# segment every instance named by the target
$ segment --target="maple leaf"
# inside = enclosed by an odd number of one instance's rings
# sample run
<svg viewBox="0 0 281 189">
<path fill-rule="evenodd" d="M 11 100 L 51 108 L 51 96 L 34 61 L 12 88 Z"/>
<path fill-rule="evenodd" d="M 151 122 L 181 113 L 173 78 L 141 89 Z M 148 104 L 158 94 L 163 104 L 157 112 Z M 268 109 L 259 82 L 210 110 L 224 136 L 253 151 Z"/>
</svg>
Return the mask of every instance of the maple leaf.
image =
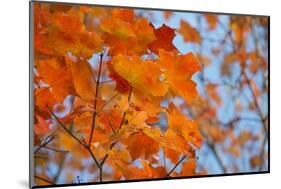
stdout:
<svg viewBox="0 0 281 189">
<path fill-rule="evenodd" d="M 187 155 L 189 155 L 191 150 L 191 146 L 187 144 L 187 143 L 184 137 L 182 137 L 179 133 L 175 133 L 177 132 L 170 128 L 165 132 L 164 138 L 158 141 L 164 146 L 162 147 L 164 147 L 178 152 Z"/>
<path fill-rule="evenodd" d="M 131 134 L 130 136 L 126 144 L 127 144 L 127 148 L 131 155 L 133 161 L 134 160 L 138 158 L 151 159 L 152 159 L 154 154 L 156 154 L 159 150 L 160 147 L 158 142 L 157 142 L 142 132 L 137 132 L 139 133 Z"/>
<path fill-rule="evenodd" d="M 170 103 L 168 111 L 168 127 L 173 130 L 173 131 L 179 135 L 184 137 L 187 141 L 193 144 L 197 148 L 201 146 L 202 138 L 202 137 L 198 128 L 197 124 L 192 120 L 190 120 L 178 110 L 174 104 Z"/>
<path fill-rule="evenodd" d="M 181 173 L 179 173 L 183 176 L 192 176 L 196 174 L 195 170 L 196 168 L 196 163 L 195 159 L 190 159 L 188 160 L 182 164 L 182 166 Z"/>
<path fill-rule="evenodd" d="M 128 81 L 120 76 L 113 68 L 113 66 L 111 62 L 109 63 L 108 64 L 109 77 L 115 81 L 116 83 L 116 85 L 115 90 L 121 93 L 128 93 L 130 91 L 131 87 Z"/>
<path fill-rule="evenodd" d="M 51 13 L 60 12 L 62 12 L 67 13 L 72 7 L 72 5 L 68 4 L 52 4 L 51 6 L 50 4 L 49 10 Z"/>
<path fill-rule="evenodd" d="M 206 85 L 205 88 L 208 95 L 215 101 L 216 105 L 220 106 L 222 102 L 221 101 L 221 97 L 218 95 L 217 90 L 218 86 L 213 84 L 210 84 L 210 83 Z"/>
<path fill-rule="evenodd" d="M 188 53 L 184 55 L 178 55 L 176 51 L 170 52 L 165 51 L 160 49 L 159 54 L 160 58 L 158 62 L 158 63 L 164 70 L 164 81 L 168 86 L 170 90 L 173 94 L 181 96 L 188 102 L 192 101 L 197 96 L 196 85 L 191 79 L 192 75 L 201 69 L 197 60 L 193 55 L 192 53 Z"/>
<path fill-rule="evenodd" d="M 131 106 L 135 108 L 136 111 L 145 111 L 149 117 L 158 117 L 160 112 L 164 112 L 164 109 L 161 107 L 159 105 L 163 99 L 162 97 L 146 96 L 139 92 L 135 91 L 134 90 L 134 94 L 132 97 L 130 101 L 131 102 Z"/>
<path fill-rule="evenodd" d="M 73 35 L 73 33 L 65 33 L 58 31 L 50 31 L 50 33 L 47 43 L 46 41 L 46 46 L 52 49 L 60 55 L 64 56 L 65 55 L 69 52 L 83 57 L 86 59 L 90 59 L 93 54 L 94 53 L 99 52 L 103 49 L 102 47 L 103 41 L 100 36 L 96 33 L 92 32 L 83 32 Z"/>
<path fill-rule="evenodd" d="M 86 32 L 82 21 L 83 17 L 79 14 L 73 11 L 71 13 L 70 11 L 66 13 L 57 12 L 53 14 L 46 14 L 46 20 L 52 20 L 47 22 L 45 27 L 40 27 L 42 21 L 38 23 L 39 27 L 35 27 L 35 47 L 43 53 L 50 55 L 56 53 L 62 56 L 69 52 L 74 54 L 79 55 L 87 59 L 91 57 L 93 53 L 102 51 L 103 42 L 101 38 L 98 33 L 94 32 Z"/>
<path fill-rule="evenodd" d="M 69 14 L 56 13 L 53 17 L 53 22 L 54 24 L 58 29 L 59 30 L 66 33 L 71 33 L 76 34 L 82 31 L 83 31 L 83 26 L 82 19 L 79 15 Z"/>
<path fill-rule="evenodd" d="M 160 121 L 158 117 L 154 116 L 148 116 L 148 117 L 145 121 L 146 123 L 152 125 L 158 123 Z"/>
<path fill-rule="evenodd" d="M 158 66 L 157 65 L 152 63 L 152 61 L 148 60 L 141 60 L 141 58 L 137 56 L 127 57 L 129 56 L 120 55 L 116 55 L 118 56 L 113 57 L 112 63 L 113 65 L 113 69 L 122 77 L 129 82 L 132 87 L 139 91 L 140 91 L 145 94 L 150 94 L 154 96 L 162 96 L 166 94 L 167 90 L 167 89 L 164 84 L 160 80 L 161 72 Z"/>
<path fill-rule="evenodd" d="M 193 157 L 194 155 L 190 145 L 189 145 L 183 137 L 179 135 L 173 130 L 169 128 L 166 131 L 164 135 L 162 135 L 162 133 L 159 128 L 160 127 L 145 127 L 144 129 L 143 127 L 143 132 L 152 139 L 154 140 L 166 149 L 167 149 L 171 150 L 180 154 L 184 154 L 188 156 L 189 157 Z"/>
<path fill-rule="evenodd" d="M 250 165 L 254 168 L 258 167 L 261 163 L 261 161 L 262 161 L 260 156 L 254 156 L 250 158 Z"/>
<path fill-rule="evenodd" d="M 142 171 L 143 178 L 148 178 L 146 177 L 153 178 L 162 178 L 166 176 L 166 172 L 165 168 L 160 166 L 156 167 L 152 166 L 151 164 L 146 161 L 142 161 L 143 168 Z M 139 177 L 139 174 L 138 175 Z"/>
<path fill-rule="evenodd" d="M 59 102 L 55 97 L 52 92 L 51 92 L 49 87 L 43 87 L 35 89 L 34 94 L 35 100 L 35 104 L 38 108 L 41 111 L 50 113 L 48 112 L 50 111 L 46 108 L 48 107 L 52 109 L 53 109 L 54 105 L 58 103 Z"/>
<path fill-rule="evenodd" d="M 103 34 L 103 39 L 108 46 L 110 47 L 109 49 L 109 53 L 112 54 L 120 54 L 118 53 L 131 55 L 136 54 L 143 54 L 147 52 L 147 47 L 149 43 L 155 40 L 155 36 L 153 30 L 153 28 L 147 20 L 142 18 L 138 18 L 140 19 L 137 19 L 132 22 L 123 22 L 127 25 L 126 26 L 130 28 L 131 33 L 134 33 L 134 35 L 127 35 L 125 40 L 124 38 L 117 35 L 113 32 L 108 31 Z"/>
<path fill-rule="evenodd" d="M 92 113 L 90 112 L 83 112 L 83 113 L 76 115 L 73 119 L 73 121 L 75 125 L 75 127 L 79 129 L 89 127 L 91 125 L 92 121 Z"/>
<path fill-rule="evenodd" d="M 46 120 L 42 117 L 38 115 L 35 115 L 36 121 L 35 119 L 34 132 L 37 135 L 44 135 L 50 131 L 50 127 L 49 129 L 50 124 L 52 124 L 52 120 Z"/>
<path fill-rule="evenodd" d="M 91 102 L 95 99 L 95 92 L 96 82 L 94 78 L 94 75 L 93 70 L 91 66 L 88 62 L 82 60 L 77 57 L 69 55 L 68 55 L 64 57 L 66 58 L 65 59 L 70 68 L 72 75 L 74 86 L 76 92 L 83 100 Z"/>
<path fill-rule="evenodd" d="M 180 26 L 179 30 L 177 30 L 183 37 L 185 42 L 191 42 L 200 44 L 201 42 L 201 38 L 200 33 L 187 22 L 185 20 L 181 20 L 180 22 Z"/>
<path fill-rule="evenodd" d="M 148 21 L 144 18 L 138 18 L 134 23 L 133 27 L 135 31 L 136 35 L 136 36 L 138 40 L 141 44 L 139 45 L 146 45 L 152 42 L 157 39 L 156 38 L 154 33 L 154 29 Z"/>
<path fill-rule="evenodd" d="M 216 15 L 212 14 L 204 14 L 204 18 L 205 18 L 208 24 L 209 30 L 213 30 L 217 27 L 218 23 L 218 19 Z"/>
<path fill-rule="evenodd" d="M 118 37 L 124 40 L 125 40 L 130 37 L 135 37 L 136 35 L 131 25 L 131 24 L 128 23 L 122 20 L 117 18 L 112 18 L 112 17 L 110 18 L 106 18 L 101 21 L 100 27 L 103 31 Z"/>
<path fill-rule="evenodd" d="M 167 21 L 172 17 L 174 13 L 171 11 L 165 11 L 164 14 L 165 21 L 166 19 Z"/>
<path fill-rule="evenodd" d="M 118 149 L 119 148 L 114 148 L 110 150 L 108 154 L 112 161 L 116 162 L 114 163 L 119 163 L 120 165 L 120 162 L 126 163 L 130 163 L 131 162 L 131 158 L 130 153 L 126 148 Z"/>
<path fill-rule="evenodd" d="M 148 46 L 150 50 L 156 54 L 158 54 L 159 49 L 163 49 L 167 51 L 170 51 L 177 50 L 173 43 L 173 40 L 175 36 L 175 30 L 164 24 L 162 26 L 156 29 L 154 29 L 154 33 L 156 37 L 156 40 L 152 41 Z"/>
<path fill-rule="evenodd" d="M 120 124 L 122 120 L 122 113 L 119 108 L 115 107 L 114 107 L 109 110 L 105 112 L 100 112 L 98 115 L 98 121 L 99 125 L 103 126 L 104 129 L 106 133 L 113 133 L 118 131 Z"/>
<path fill-rule="evenodd" d="M 170 159 L 172 163 L 177 164 L 179 160 L 179 156 L 181 153 L 181 152 L 174 150 L 170 148 L 164 148 L 164 153 L 166 158 Z"/>
<path fill-rule="evenodd" d="M 252 18 L 248 16 L 243 17 L 239 16 L 232 16 L 229 23 L 230 27 L 234 33 L 234 38 L 235 42 L 240 43 L 244 40 L 246 36 L 251 29 L 250 24 L 251 26 L 251 20 Z"/>
<path fill-rule="evenodd" d="M 71 73 L 69 71 L 65 63 L 54 58 L 51 59 L 41 60 L 37 63 L 37 68 L 39 76 L 45 83 L 49 85 L 50 89 L 50 91 L 58 101 L 62 102 L 68 94 L 73 94 L 73 89 Z"/>
<path fill-rule="evenodd" d="M 119 9 L 113 9 L 111 12 L 112 17 L 117 18 L 126 22 L 131 22 L 135 19 L 134 14 L 134 10 L 132 9 L 123 9 L 117 8 Z"/>
</svg>

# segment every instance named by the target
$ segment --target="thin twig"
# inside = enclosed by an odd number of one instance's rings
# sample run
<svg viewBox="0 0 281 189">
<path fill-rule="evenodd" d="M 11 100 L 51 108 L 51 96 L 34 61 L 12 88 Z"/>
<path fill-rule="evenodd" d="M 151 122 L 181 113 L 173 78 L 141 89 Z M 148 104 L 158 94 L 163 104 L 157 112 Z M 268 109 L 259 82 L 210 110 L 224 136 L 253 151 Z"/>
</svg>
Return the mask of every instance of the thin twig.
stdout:
<svg viewBox="0 0 281 189">
<path fill-rule="evenodd" d="M 125 119 L 126 113 L 125 111 L 123 114 L 123 116 L 118 129 L 117 132 L 117 134 L 120 130 L 122 126 Z M 109 155 L 108 152 L 104 157 L 100 165 L 101 165 L 102 168 L 103 165 L 106 161 Z M 128 102 L 129 102 L 131 97 L 133 88 L 131 87 L 128 97 Z M 118 141 L 114 141 L 110 146 L 110 149 L 108 150 L 110 150 L 116 145 Z M 113 132 L 114 130 L 112 126 Z"/>
<path fill-rule="evenodd" d="M 48 180 L 39 176 L 35 175 L 34 178 L 41 180 L 47 183 L 53 185 L 57 185 L 51 181 Z"/>
<path fill-rule="evenodd" d="M 44 147 L 52 141 L 55 137 L 54 136 L 51 136 L 47 137 L 46 141 L 41 145 L 34 151 L 34 154 L 38 152 L 40 149 Z M 51 139 L 48 139 L 49 138 Z"/>
<path fill-rule="evenodd" d="M 100 165 L 102 166 L 100 167 L 102 167 L 109 155 L 108 152 L 103 159 Z M 110 145 L 109 151 L 110 150 L 117 144 L 117 141 L 116 141 L 114 142 Z"/>
<path fill-rule="evenodd" d="M 43 148 L 57 152 L 65 153 L 69 153 L 69 151 L 61 150 L 50 147 L 46 146 L 43 147 Z"/>
<path fill-rule="evenodd" d="M 221 168 L 223 172 L 223 173 L 227 173 L 227 169 L 218 153 L 214 145 L 214 144 L 211 143 L 207 141 L 206 143 L 209 148 L 210 148 L 214 155 L 217 160 L 217 161 Z"/>
<path fill-rule="evenodd" d="M 67 129 L 65 125 L 61 123 L 61 122 L 57 117 L 51 110 L 48 106 L 47 107 L 52 115 L 63 129 L 70 135 L 73 137 L 71 138 L 74 138 L 77 142 L 83 146 L 85 145 L 71 132 Z"/>
<path fill-rule="evenodd" d="M 60 176 L 62 172 L 65 162 L 66 156 L 68 154 L 63 154 L 62 158 L 59 164 L 59 168 L 55 176 L 54 177 L 53 182 L 56 183 Z"/>
<path fill-rule="evenodd" d="M 86 148 L 89 152 L 91 156 L 94 160 L 98 168 L 100 168 L 100 165 L 97 160 L 90 148 L 89 146 L 85 146 Z"/>
<path fill-rule="evenodd" d="M 92 139 L 95 127 L 95 123 L 97 112 L 96 108 L 97 106 L 97 100 L 99 87 L 100 79 L 102 65 L 103 57 L 103 53 L 101 53 L 100 56 L 100 61 L 99 65 L 98 76 L 96 86 L 95 96 L 94 103 L 94 107 L 93 118 L 91 130 L 90 136 L 88 144 L 88 146 L 90 146 Z"/>
<path fill-rule="evenodd" d="M 119 126 L 118 131 L 120 130 L 122 126 L 125 119 L 126 113 L 127 112 L 124 112 L 122 118 L 122 119 Z M 130 100 L 133 88 L 131 86 L 130 91 L 128 97 L 128 103 Z"/>
<path fill-rule="evenodd" d="M 74 139 L 86 149 L 87 149 L 87 152 L 88 150 L 91 156 L 94 160 L 98 168 L 100 168 L 100 166 L 96 158 L 92 152 L 90 148 L 91 147 L 85 144 L 76 137 L 73 133 L 68 130 L 64 124 L 62 124 L 55 114 L 51 111 L 51 110 L 47 105 L 47 107 L 52 115 L 54 116 L 56 120 L 63 129 Z"/>
<path fill-rule="evenodd" d="M 100 85 L 102 85 L 106 83 L 113 82 L 115 80 L 108 80 L 104 81 L 102 81 L 101 80 Z"/>
<path fill-rule="evenodd" d="M 81 183 L 80 178 L 81 177 L 77 176 L 78 183 L 80 184 Z"/>
<path fill-rule="evenodd" d="M 103 167 L 101 165 L 99 169 L 100 176 L 99 179 L 100 177 L 100 182 L 104 181 L 103 180 Z"/>
<path fill-rule="evenodd" d="M 257 111 L 262 122 L 263 127 L 264 131 L 266 134 L 266 138 L 268 137 L 268 133 L 264 119 L 263 113 L 262 112 L 258 104 L 258 102 L 257 97 L 256 97 L 253 89 L 249 79 L 247 75 L 243 69 L 242 73 L 250 90 L 253 97 L 254 103 L 256 107 Z"/>
<path fill-rule="evenodd" d="M 110 120 L 108 120 L 109 122 L 109 124 L 114 134 L 116 134 L 116 132 L 114 128 L 113 129 L 113 125 L 112 125 Z"/>
<path fill-rule="evenodd" d="M 110 99 L 106 101 L 104 105 L 102 106 L 100 111 L 99 112 L 105 108 L 106 106 L 107 105 L 117 96 L 119 95 L 118 91 L 117 93 L 113 95 Z"/>
<path fill-rule="evenodd" d="M 183 156 L 174 167 L 170 170 L 166 176 L 167 177 L 169 177 L 171 174 L 179 165 L 186 157 L 187 156 Z"/>
</svg>

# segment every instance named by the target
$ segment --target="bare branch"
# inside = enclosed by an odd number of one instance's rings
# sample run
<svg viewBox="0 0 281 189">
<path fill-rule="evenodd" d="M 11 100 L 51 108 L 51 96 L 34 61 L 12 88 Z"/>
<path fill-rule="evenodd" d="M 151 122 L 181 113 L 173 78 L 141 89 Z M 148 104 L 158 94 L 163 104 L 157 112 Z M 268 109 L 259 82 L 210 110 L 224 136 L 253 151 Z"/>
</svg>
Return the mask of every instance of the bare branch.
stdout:
<svg viewBox="0 0 281 189">
<path fill-rule="evenodd" d="M 180 164 L 186 157 L 187 156 L 183 156 L 174 167 L 170 170 L 166 176 L 166 177 L 170 177 L 170 176 L 173 172 Z"/>
<path fill-rule="evenodd" d="M 48 106 L 47 107 L 52 115 L 63 129 L 71 136 L 73 136 L 71 137 L 77 141 L 77 142 L 83 146 L 84 146 L 84 145 L 73 133 L 69 131 L 65 125 L 61 123 L 61 122 L 57 117 L 51 110 Z"/>
<path fill-rule="evenodd" d="M 61 150 L 50 147 L 46 146 L 43 147 L 43 148 L 57 152 L 65 153 L 69 153 L 69 151 Z"/>
<path fill-rule="evenodd" d="M 47 140 L 37 148 L 34 152 L 34 154 L 38 152 L 40 149 L 44 147 L 52 141 L 55 137 L 53 136 L 49 136 L 45 139 Z"/>
<path fill-rule="evenodd" d="M 98 168 L 100 168 L 100 166 L 96 158 L 92 152 L 90 148 L 90 146 L 86 145 L 76 137 L 73 133 L 68 130 L 64 124 L 63 125 L 54 113 L 53 113 L 49 107 L 47 107 L 52 115 L 54 116 L 56 120 L 63 129 L 74 139 L 86 149 L 88 150 L 91 156 L 94 160 Z"/>
</svg>

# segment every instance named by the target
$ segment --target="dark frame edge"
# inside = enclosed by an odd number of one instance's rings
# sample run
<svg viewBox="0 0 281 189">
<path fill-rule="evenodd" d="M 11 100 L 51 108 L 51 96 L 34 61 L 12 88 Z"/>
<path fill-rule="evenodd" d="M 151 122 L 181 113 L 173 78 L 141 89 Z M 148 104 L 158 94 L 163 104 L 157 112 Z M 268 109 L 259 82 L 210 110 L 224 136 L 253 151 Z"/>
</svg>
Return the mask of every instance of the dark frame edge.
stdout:
<svg viewBox="0 0 281 189">
<path fill-rule="evenodd" d="M 268 171 L 270 174 L 270 159 L 271 155 L 270 144 L 270 132 L 271 128 L 270 123 L 270 17 L 268 17 L 268 40 L 267 38 L 268 42 Z"/>
</svg>

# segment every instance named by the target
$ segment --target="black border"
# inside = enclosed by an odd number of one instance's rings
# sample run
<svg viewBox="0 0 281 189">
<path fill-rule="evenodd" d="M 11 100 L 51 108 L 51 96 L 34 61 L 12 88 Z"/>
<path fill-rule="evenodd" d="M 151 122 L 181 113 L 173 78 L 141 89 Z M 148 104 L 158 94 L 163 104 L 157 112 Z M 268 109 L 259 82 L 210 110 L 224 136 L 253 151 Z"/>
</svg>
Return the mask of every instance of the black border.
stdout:
<svg viewBox="0 0 281 189">
<path fill-rule="evenodd" d="M 116 8 L 128 8 L 140 10 L 165 11 L 169 11 L 189 13 L 204 13 L 220 15 L 232 15 L 241 16 L 264 17 L 268 17 L 268 143 L 268 171 L 247 172 L 229 173 L 221 174 L 203 175 L 193 176 L 165 178 L 145 179 L 136 179 L 115 181 L 93 182 L 82 183 L 62 184 L 47 185 L 33 186 L 33 178 L 31 178 L 33 175 L 33 165 L 31 165 L 31 158 L 33 146 L 29 146 L 29 188 L 49 188 L 58 187 L 77 186 L 100 185 L 105 184 L 122 183 L 141 182 L 152 181 L 171 180 L 175 180 L 195 178 L 200 178 L 221 177 L 228 176 L 251 175 L 266 174 L 270 173 L 270 153 L 271 155 L 270 146 L 270 16 L 266 15 L 244 14 L 219 12 L 197 11 L 187 10 L 169 9 L 159 8 L 137 7 L 131 6 L 109 5 L 82 3 L 66 2 L 52 1 L 30 0 L 29 3 L 29 65 L 31 69 L 34 62 L 32 62 L 33 58 L 30 56 L 34 56 L 33 51 L 33 45 L 30 43 L 34 41 L 32 40 L 33 28 L 33 23 L 31 23 L 33 3 L 35 2 L 39 3 L 54 4 L 59 4 L 80 5 L 101 7 Z M 29 136 L 29 144 L 32 138 L 33 141 L 33 129 L 32 131 L 33 125 L 31 125 L 32 120 L 31 116 L 33 115 L 31 111 L 31 107 L 33 100 L 32 91 L 32 69 L 29 70 L 29 125 L 30 129 Z"/>
</svg>

